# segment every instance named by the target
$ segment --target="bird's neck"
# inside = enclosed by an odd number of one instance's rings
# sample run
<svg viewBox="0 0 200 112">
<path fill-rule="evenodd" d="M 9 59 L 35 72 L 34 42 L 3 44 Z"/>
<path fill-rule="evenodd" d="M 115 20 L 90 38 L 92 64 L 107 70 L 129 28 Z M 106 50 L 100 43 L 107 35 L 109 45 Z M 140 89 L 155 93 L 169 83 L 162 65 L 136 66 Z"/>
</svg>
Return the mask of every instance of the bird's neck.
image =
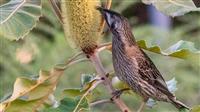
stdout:
<svg viewBox="0 0 200 112">
<path fill-rule="evenodd" d="M 119 45 L 119 47 L 122 46 L 120 47 L 127 46 L 132 46 L 137 45 L 136 42 L 136 41 L 131 31 L 125 31 L 121 32 L 117 32 L 113 33 L 113 44 Z"/>
</svg>

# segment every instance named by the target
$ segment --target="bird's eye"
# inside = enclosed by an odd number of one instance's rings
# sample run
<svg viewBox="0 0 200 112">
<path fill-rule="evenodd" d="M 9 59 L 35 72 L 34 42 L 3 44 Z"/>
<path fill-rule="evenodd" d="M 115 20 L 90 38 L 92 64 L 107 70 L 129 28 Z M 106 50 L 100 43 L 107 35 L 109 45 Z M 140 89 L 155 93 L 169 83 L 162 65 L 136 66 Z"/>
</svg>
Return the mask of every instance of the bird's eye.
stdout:
<svg viewBox="0 0 200 112">
<path fill-rule="evenodd" d="M 111 29 L 116 29 L 116 25 L 117 27 L 116 22 L 113 22 L 111 25 Z"/>
</svg>

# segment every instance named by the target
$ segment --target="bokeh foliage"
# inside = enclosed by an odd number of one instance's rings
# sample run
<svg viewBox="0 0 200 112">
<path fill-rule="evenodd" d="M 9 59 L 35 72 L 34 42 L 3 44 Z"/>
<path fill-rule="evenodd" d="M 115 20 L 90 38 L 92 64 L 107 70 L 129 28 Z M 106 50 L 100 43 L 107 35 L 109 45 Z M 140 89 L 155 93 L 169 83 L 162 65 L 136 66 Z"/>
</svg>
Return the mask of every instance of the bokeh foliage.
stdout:
<svg viewBox="0 0 200 112">
<path fill-rule="evenodd" d="M 40 18 L 40 20 L 36 27 L 25 39 L 16 41 L 9 41 L 3 38 L 0 38 L 0 79 L 2 80 L 0 84 L 1 90 L 0 95 L 2 99 L 6 99 L 11 94 L 7 94 L 12 91 L 13 84 L 16 78 L 20 76 L 36 77 L 40 69 L 50 69 L 56 64 L 64 61 L 73 54 L 79 50 L 75 50 L 69 47 L 68 43 L 64 40 L 64 34 L 60 24 L 53 14 L 49 5 L 47 1 L 43 1 L 43 8 L 42 12 L 44 16 Z M 151 25 L 148 21 L 138 22 L 140 18 L 137 15 L 131 14 L 131 11 L 130 7 L 135 7 L 137 10 L 137 5 L 142 3 L 139 1 L 134 1 L 130 2 L 126 1 L 124 2 L 113 2 L 112 8 L 120 12 L 125 13 L 130 16 L 128 17 L 133 26 L 133 31 L 135 36 L 138 41 L 144 39 L 149 46 L 154 45 L 158 45 L 162 49 L 166 49 L 180 40 L 183 40 L 183 47 L 185 47 L 184 41 L 190 41 L 194 43 L 191 50 L 196 52 L 196 49 L 200 49 L 199 42 L 200 44 L 200 12 L 195 12 L 189 13 L 179 17 L 171 18 L 174 23 L 172 27 L 169 31 L 165 31 L 161 32 L 163 34 L 162 38 L 159 36 L 157 30 L 160 34 L 160 29 Z M 196 59 L 185 60 L 164 56 L 163 56 L 146 51 L 150 56 L 164 76 L 166 80 L 175 77 L 178 82 L 178 90 L 176 93 L 179 99 L 192 106 L 200 104 L 200 95 L 199 97 L 200 86 L 199 82 L 200 76 L 200 61 L 199 57 L 195 58 Z M 66 71 L 60 80 L 55 95 L 57 97 L 57 101 L 61 99 L 59 97 L 62 92 L 63 88 L 81 88 L 81 74 L 93 74 L 95 71 L 90 63 L 85 62 L 74 66 Z M 122 97 L 131 109 L 139 106 L 140 97 L 133 95 L 126 94 L 122 96 Z M 107 51 L 102 51 L 101 56 L 104 65 L 107 69 L 107 71 L 112 71 L 111 53 Z M 164 103 L 162 103 L 152 109 L 145 109 L 150 112 L 157 111 L 163 112 L 166 111 L 176 111 L 172 105 Z M 94 96 L 90 99 L 110 98 L 104 91 L 105 88 L 101 87 L 97 88 L 94 92 L 92 92 Z M 117 111 L 112 104 L 110 105 L 101 105 L 91 109 L 93 111 L 97 112 L 106 111 Z M 27 63 L 20 63 L 20 58 L 17 58 L 19 51 L 25 51 L 31 56 L 31 60 Z M 109 42 L 111 38 L 110 34 L 106 34 L 106 36 L 102 38 L 102 42 Z M 65 103 L 66 98 L 61 101 L 61 106 Z M 191 48 L 191 44 L 189 44 L 189 48 Z M 127 14 L 127 9 L 128 11 L 130 14 Z M 143 5 L 147 8 L 148 6 Z M 70 101 L 69 99 L 66 101 Z"/>
</svg>

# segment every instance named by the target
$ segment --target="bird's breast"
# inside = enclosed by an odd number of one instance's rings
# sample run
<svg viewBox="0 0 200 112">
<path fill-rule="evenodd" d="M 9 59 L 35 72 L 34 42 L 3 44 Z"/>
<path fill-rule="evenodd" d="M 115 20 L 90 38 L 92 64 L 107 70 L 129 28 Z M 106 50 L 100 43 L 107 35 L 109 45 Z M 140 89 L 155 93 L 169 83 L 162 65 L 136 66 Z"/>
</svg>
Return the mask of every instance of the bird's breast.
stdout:
<svg viewBox="0 0 200 112">
<path fill-rule="evenodd" d="M 113 59 L 112 57 L 113 61 L 113 65 L 115 72 L 115 73 L 121 81 L 122 80 L 126 80 L 129 75 L 131 76 L 132 74 L 131 72 L 133 71 L 130 69 L 133 69 L 131 60 L 128 56 L 127 58 L 127 55 L 125 48 L 125 45 L 121 42 L 117 42 L 116 44 L 116 41 L 113 41 L 112 51 L 113 55 L 112 53 Z"/>
</svg>

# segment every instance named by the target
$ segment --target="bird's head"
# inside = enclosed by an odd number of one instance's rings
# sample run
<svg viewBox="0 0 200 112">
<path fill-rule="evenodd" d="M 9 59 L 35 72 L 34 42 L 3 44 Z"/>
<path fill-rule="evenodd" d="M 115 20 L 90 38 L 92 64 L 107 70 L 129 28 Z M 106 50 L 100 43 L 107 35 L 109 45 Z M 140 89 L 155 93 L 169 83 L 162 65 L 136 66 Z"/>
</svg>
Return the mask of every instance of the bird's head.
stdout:
<svg viewBox="0 0 200 112">
<path fill-rule="evenodd" d="M 109 28 L 112 32 L 113 33 L 118 32 L 124 30 L 127 26 L 126 22 L 127 23 L 128 23 L 126 18 L 119 14 L 119 13 L 106 9 L 105 9 L 101 7 L 97 7 L 97 10 L 99 10 L 104 18 L 105 18 L 107 24 Z"/>
<path fill-rule="evenodd" d="M 129 44 L 133 44 L 131 45 L 135 44 L 135 39 L 132 33 L 130 25 L 127 19 L 118 13 L 107 9 L 105 9 L 101 7 L 97 7 L 97 10 L 99 10 L 104 18 L 105 18 L 106 22 L 108 26 L 115 38 L 112 39 L 115 40 L 119 40 L 124 43 L 127 44 L 127 43 Z"/>
</svg>

